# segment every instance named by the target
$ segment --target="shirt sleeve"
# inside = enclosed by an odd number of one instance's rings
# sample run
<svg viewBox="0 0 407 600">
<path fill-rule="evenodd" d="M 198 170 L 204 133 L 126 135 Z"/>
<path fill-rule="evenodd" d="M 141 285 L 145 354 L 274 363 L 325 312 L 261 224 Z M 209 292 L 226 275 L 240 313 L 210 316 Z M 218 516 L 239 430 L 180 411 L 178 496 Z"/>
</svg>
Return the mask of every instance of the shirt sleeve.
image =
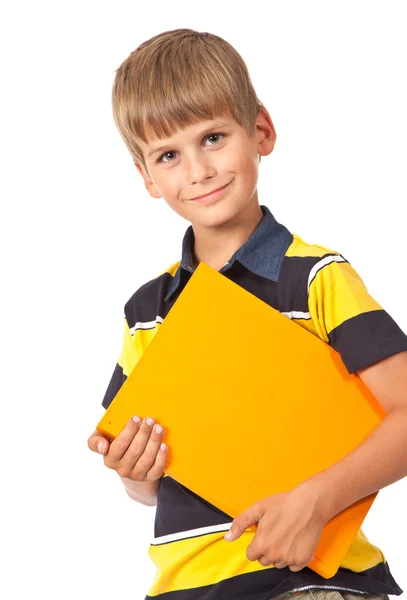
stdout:
<svg viewBox="0 0 407 600">
<path fill-rule="evenodd" d="M 312 272 L 308 286 L 308 303 L 310 315 L 319 336 L 331 345 L 340 355 L 349 373 L 353 373 L 397 353 L 407 350 L 407 337 L 394 320 L 368 292 L 364 283 L 358 274 L 345 259 L 339 255 L 331 261 L 327 260 L 321 261 L 321 266 Z"/>
<path fill-rule="evenodd" d="M 126 317 L 124 319 L 124 327 L 122 349 L 102 402 L 102 405 L 106 410 L 135 366 L 139 359 L 134 340 L 134 336 L 132 336 Z"/>
</svg>

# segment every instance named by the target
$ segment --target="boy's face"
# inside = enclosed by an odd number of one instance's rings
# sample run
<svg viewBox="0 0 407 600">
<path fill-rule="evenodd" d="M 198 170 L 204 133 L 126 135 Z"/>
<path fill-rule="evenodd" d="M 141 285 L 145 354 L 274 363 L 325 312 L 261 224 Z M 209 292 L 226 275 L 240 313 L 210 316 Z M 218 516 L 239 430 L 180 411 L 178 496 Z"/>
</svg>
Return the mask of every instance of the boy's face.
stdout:
<svg viewBox="0 0 407 600">
<path fill-rule="evenodd" d="M 257 191 L 259 156 L 270 154 L 273 149 L 276 137 L 275 131 L 269 115 L 265 109 L 261 109 L 256 120 L 256 130 L 254 135 L 250 137 L 244 128 L 239 125 L 230 114 L 224 114 L 212 120 L 204 120 L 188 125 L 168 138 L 160 139 L 156 138 L 141 146 L 146 164 L 147 171 L 140 165 L 136 165 L 144 180 L 147 189 L 152 197 L 158 198 L 162 197 L 173 210 L 197 227 L 206 228 L 220 227 L 230 221 L 251 204 L 258 204 Z"/>
</svg>

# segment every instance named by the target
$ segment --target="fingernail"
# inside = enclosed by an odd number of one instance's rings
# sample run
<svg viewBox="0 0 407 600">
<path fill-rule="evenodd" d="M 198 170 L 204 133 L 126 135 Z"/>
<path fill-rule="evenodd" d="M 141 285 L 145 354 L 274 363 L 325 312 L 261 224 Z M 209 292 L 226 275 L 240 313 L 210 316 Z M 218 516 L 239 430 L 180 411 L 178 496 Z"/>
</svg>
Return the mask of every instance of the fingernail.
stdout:
<svg viewBox="0 0 407 600">
<path fill-rule="evenodd" d="M 138 416 L 133 416 L 132 420 L 136 423 L 139 423 L 141 420 L 142 419 Z"/>
<path fill-rule="evenodd" d="M 160 449 L 163 451 L 167 450 L 166 449 L 166 445 L 167 444 L 163 443 L 160 445 Z"/>
<path fill-rule="evenodd" d="M 154 419 L 152 418 L 147 418 L 146 421 L 146 423 L 150 426 L 154 424 Z"/>
<path fill-rule="evenodd" d="M 101 442 L 98 442 L 97 447 L 99 453 L 103 454 L 104 445 L 103 441 L 99 441 Z"/>
<path fill-rule="evenodd" d="M 230 531 L 223 537 L 228 540 L 232 537 L 232 532 Z"/>
<path fill-rule="evenodd" d="M 163 431 L 163 427 L 159 426 L 161 425 L 156 425 L 155 429 L 156 433 L 161 434 Z"/>
</svg>

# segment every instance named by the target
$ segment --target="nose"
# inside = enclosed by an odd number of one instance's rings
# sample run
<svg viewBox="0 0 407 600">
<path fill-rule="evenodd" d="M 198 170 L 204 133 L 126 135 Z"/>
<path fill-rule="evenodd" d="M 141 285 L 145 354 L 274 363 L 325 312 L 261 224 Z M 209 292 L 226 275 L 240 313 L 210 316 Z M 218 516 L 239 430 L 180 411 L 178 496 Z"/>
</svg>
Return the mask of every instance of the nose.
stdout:
<svg viewBox="0 0 407 600">
<path fill-rule="evenodd" d="M 199 184 L 212 177 L 216 174 L 216 170 L 211 162 L 209 157 L 202 153 L 200 153 L 184 157 L 184 163 L 187 175 L 187 178 L 189 185 Z"/>
</svg>

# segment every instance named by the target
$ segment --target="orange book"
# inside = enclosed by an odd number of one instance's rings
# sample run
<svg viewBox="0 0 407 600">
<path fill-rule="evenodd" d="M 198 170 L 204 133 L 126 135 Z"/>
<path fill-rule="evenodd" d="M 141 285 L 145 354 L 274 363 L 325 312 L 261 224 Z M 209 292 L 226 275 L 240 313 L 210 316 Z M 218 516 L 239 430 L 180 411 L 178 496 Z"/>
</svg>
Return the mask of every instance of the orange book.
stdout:
<svg viewBox="0 0 407 600">
<path fill-rule="evenodd" d="M 349 375 L 338 353 L 327 344 L 299 326 L 262 301 L 204 263 L 200 263 L 143 355 L 98 424 L 96 429 L 114 439 L 133 415 L 154 417 L 165 429 L 164 441 L 169 445 L 169 464 L 165 473 L 234 518 L 255 502 L 269 495 L 291 489 L 301 482 L 338 461 L 360 444 L 387 414 L 357 375 Z M 325 527 L 313 560 L 308 566 L 327 579 L 335 574 L 375 498 L 376 493 L 361 500 L 334 517 Z"/>
</svg>

